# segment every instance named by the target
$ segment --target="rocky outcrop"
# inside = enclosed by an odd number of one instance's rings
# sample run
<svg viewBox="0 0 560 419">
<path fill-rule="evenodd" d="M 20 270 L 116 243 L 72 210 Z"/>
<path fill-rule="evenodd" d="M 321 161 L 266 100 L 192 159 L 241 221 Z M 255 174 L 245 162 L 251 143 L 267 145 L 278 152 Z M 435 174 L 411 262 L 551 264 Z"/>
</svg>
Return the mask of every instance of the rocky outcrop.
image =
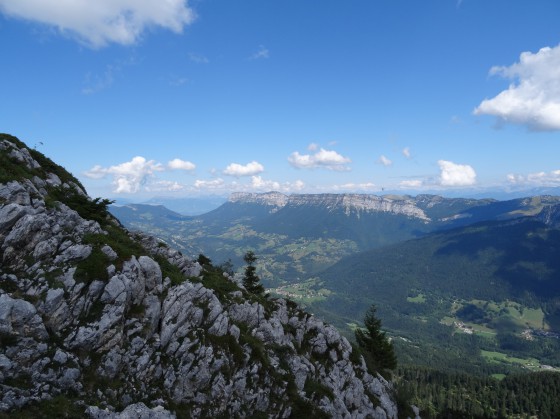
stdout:
<svg viewBox="0 0 560 419">
<path fill-rule="evenodd" d="M 288 203 L 289 197 L 279 192 L 256 193 L 236 192 L 230 195 L 228 202 L 233 203 L 237 203 L 254 204 L 268 206 L 278 209 L 283 207 Z"/>
<path fill-rule="evenodd" d="M 30 406 L 46 406 L 61 397 L 92 418 L 120 417 L 207 417 L 213 415 L 246 417 L 260 411 L 272 417 L 283 417 L 325 414 L 332 417 L 397 417 L 390 383 L 368 371 L 362 357 L 355 354 L 350 343 L 333 328 L 289 302 L 249 294 L 216 267 L 203 267 L 153 238 L 129 234 L 106 211 L 106 202 L 88 199 L 80 184 L 51 164 L 44 168 L 45 157 L 7 136 L 0 137 L 0 156 L 5 164 L 0 171 L 0 411 L 8 412 Z M 13 179 L 5 180 L 13 172 Z"/>
<path fill-rule="evenodd" d="M 272 211 L 275 211 L 286 206 L 312 206 L 325 208 L 331 211 L 341 210 L 347 215 L 371 212 L 381 212 L 404 215 L 409 217 L 416 218 L 426 221 L 430 221 L 430 219 L 421 208 L 419 208 L 413 198 L 406 196 L 379 196 L 367 194 L 295 194 L 287 196 L 277 192 L 270 192 L 266 193 L 235 193 L 230 196 L 229 202 L 234 203 L 249 203 L 272 207 Z"/>
<path fill-rule="evenodd" d="M 552 204 L 554 205 L 545 206 L 539 214 L 535 216 L 536 219 L 542 221 L 547 225 L 551 227 L 558 228 L 560 225 L 560 204 Z"/>
</svg>

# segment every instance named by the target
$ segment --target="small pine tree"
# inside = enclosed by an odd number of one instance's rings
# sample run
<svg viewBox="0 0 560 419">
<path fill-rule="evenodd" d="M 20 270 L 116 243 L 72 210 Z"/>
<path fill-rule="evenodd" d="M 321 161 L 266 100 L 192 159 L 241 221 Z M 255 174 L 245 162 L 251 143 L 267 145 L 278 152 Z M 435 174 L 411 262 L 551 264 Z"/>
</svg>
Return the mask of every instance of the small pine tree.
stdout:
<svg viewBox="0 0 560 419">
<path fill-rule="evenodd" d="M 247 267 L 245 269 L 245 274 L 243 280 L 243 285 L 247 291 L 256 294 L 264 294 L 264 287 L 260 283 L 260 278 L 256 274 L 256 267 L 254 266 L 257 259 L 253 251 L 248 251 L 244 256 L 244 260 L 247 264 Z"/>
<path fill-rule="evenodd" d="M 210 259 L 203 254 L 201 253 L 198 258 L 197 261 L 202 267 L 209 266 L 211 266 L 211 259 Z"/>
<path fill-rule="evenodd" d="M 390 376 L 390 370 L 396 369 L 397 365 L 397 360 L 392 344 L 381 329 L 381 320 L 376 317 L 376 308 L 373 304 L 368 310 L 364 319 L 365 329 L 356 329 L 355 334 L 356 340 L 359 346 L 362 350 L 369 369 L 382 374 Z"/>
</svg>

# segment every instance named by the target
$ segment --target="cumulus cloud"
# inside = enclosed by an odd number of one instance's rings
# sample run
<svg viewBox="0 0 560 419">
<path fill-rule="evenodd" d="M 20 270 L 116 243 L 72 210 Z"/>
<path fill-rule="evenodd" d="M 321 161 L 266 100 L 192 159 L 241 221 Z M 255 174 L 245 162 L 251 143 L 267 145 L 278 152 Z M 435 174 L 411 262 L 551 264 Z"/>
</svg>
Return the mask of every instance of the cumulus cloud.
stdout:
<svg viewBox="0 0 560 419">
<path fill-rule="evenodd" d="M 279 191 L 281 187 L 279 182 L 267 180 L 265 180 L 260 176 L 252 176 L 251 183 L 251 187 L 255 189 L 264 190 L 270 190 Z"/>
<path fill-rule="evenodd" d="M 443 160 L 439 160 L 438 163 L 441 172 L 439 180 L 440 185 L 445 186 L 468 186 L 476 184 L 476 174 L 473 168 L 469 165 L 456 164 L 450 161 Z"/>
<path fill-rule="evenodd" d="M 542 131 L 553 131 L 560 130 L 560 45 L 553 48 L 547 47 L 540 49 L 537 53 L 523 52 L 520 56 L 520 61 L 508 67 L 500 66 L 493 67 L 489 73 L 513 80 L 508 89 L 503 91 L 493 98 L 483 100 L 473 113 L 477 115 L 486 114 L 496 116 L 500 122 L 527 125 L 531 130 Z"/>
<path fill-rule="evenodd" d="M 408 159 L 412 158 L 411 157 L 411 152 L 409 147 L 405 147 L 402 151 L 403 156 L 407 158 Z"/>
<path fill-rule="evenodd" d="M 84 173 L 85 176 L 94 179 L 100 179 L 108 175 L 113 176 L 114 193 L 136 193 L 145 182 L 156 172 L 165 170 L 162 165 L 151 160 L 147 161 L 144 157 L 136 156 L 131 161 L 105 168 L 101 166 L 97 165 L 88 171 Z"/>
<path fill-rule="evenodd" d="M 135 43 L 147 28 L 160 27 L 180 34 L 184 26 L 193 22 L 195 14 L 186 0 L 75 0 L 0 0 L 0 11 L 9 16 L 37 22 L 55 27 L 62 33 L 71 35 L 83 43 L 93 47 L 102 47 L 110 43 L 129 45 Z"/>
<path fill-rule="evenodd" d="M 192 171 L 196 168 L 196 165 L 189 161 L 185 161 L 178 158 L 176 158 L 168 162 L 168 167 L 173 170 L 177 170 Z"/>
<path fill-rule="evenodd" d="M 313 154 L 307 154 L 303 155 L 296 151 L 291 154 L 288 158 L 288 160 L 292 166 L 299 169 L 306 168 L 323 168 L 338 171 L 344 171 L 349 170 L 347 164 L 351 162 L 350 159 L 341 155 L 335 151 L 331 150 L 326 150 L 321 148 Z"/>
<path fill-rule="evenodd" d="M 383 155 L 381 155 L 378 160 L 378 163 L 382 164 L 383 166 L 387 167 L 392 165 L 392 161 L 385 156 Z"/>
<path fill-rule="evenodd" d="M 233 163 L 227 166 L 223 173 L 226 175 L 238 177 L 245 176 L 251 176 L 264 172 L 264 166 L 256 161 L 253 161 L 245 165 L 242 165 L 237 163 Z"/>
</svg>

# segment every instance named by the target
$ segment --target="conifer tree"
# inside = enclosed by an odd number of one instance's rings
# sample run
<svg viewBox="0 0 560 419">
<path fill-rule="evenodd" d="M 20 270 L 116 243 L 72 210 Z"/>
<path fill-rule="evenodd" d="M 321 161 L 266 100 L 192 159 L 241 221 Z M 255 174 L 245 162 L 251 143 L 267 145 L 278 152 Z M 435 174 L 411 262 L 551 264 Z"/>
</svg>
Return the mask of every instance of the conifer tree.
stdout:
<svg viewBox="0 0 560 419">
<path fill-rule="evenodd" d="M 247 291 L 256 294 L 264 294 L 264 287 L 260 283 L 260 278 L 256 274 L 256 267 L 254 266 L 257 259 L 253 251 L 248 251 L 244 256 L 244 260 L 247 264 L 247 267 L 245 269 L 245 274 L 243 280 L 243 285 Z"/>
<path fill-rule="evenodd" d="M 397 360 L 392 344 L 381 329 L 381 320 L 376 317 L 376 308 L 373 304 L 367 311 L 364 321 L 365 329 L 356 328 L 355 335 L 357 343 L 364 353 L 364 357 L 370 370 L 381 373 L 383 375 L 390 375 L 390 370 L 396 369 L 397 364 Z"/>
</svg>

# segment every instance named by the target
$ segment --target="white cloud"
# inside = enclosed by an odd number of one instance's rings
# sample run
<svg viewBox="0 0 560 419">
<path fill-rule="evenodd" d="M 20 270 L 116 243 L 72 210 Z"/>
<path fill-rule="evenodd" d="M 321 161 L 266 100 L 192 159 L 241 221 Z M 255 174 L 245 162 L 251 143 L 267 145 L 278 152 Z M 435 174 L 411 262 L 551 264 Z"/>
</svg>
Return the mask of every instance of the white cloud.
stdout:
<svg viewBox="0 0 560 419">
<path fill-rule="evenodd" d="M 113 192 L 118 193 L 136 193 L 140 188 L 155 172 L 163 171 L 164 167 L 160 164 L 152 160 L 148 161 L 143 157 L 137 156 L 130 161 L 106 168 L 96 165 L 83 175 L 93 179 L 100 179 L 108 175 L 113 175 L 113 183 L 115 187 Z"/>
<path fill-rule="evenodd" d="M 293 182 L 286 182 L 282 183 L 277 181 L 265 179 L 261 176 L 255 175 L 251 177 L 250 181 L 241 183 L 237 181 L 227 182 L 220 178 L 209 180 L 196 180 L 193 186 L 200 191 L 210 190 L 214 193 L 228 193 L 242 191 L 248 192 L 257 191 L 278 191 L 286 193 L 298 192 L 305 188 L 305 184 L 302 180 L 297 180 Z"/>
<path fill-rule="evenodd" d="M 266 180 L 259 176 L 253 176 L 251 179 L 250 189 L 254 190 L 267 191 L 278 191 L 288 193 L 301 191 L 305 187 L 305 183 L 301 180 L 297 180 L 293 183 L 289 182 L 281 183 L 276 181 Z"/>
<path fill-rule="evenodd" d="M 264 172 L 264 166 L 256 161 L 253 161 L 245 165 L 241 165 L 237 163 L 233 163 L 227 166 L 223 173 L 226 175 L 238 177 L 243 176 L 252 176 Z"/>
<path fill-rule="evenodd" d="M 56 27 L 62 33 L 71 35 L 83 43 L 93 47 L 101 47 L 111 43 L 127 45 L 135 43 L 146 29 L 154 27 L 161 27 L 177 33 L 181 32 L 184 26 L 193 22 L 195 14 L 188 4 L 187 0 L 14 0 L 0 0 L 0 11 L 9 16 L 37 22 Z"/>
<path fill-rule="evenodd" d="M 409 147 L 405 147 L 402 151 L 403 156 L 407 158 L 408 159 L 412 158 L 411 157 L 411 152 Z"/>
<path fill-rule="evenodd" d="M 485 99 L 473 112 L 477 115 L 486 114 L 496 116 L 501 122 L 527 125 L 531 130 L 542 131 L 551 131 L 560 130 L 560 45 L 552 48 L 548 47 L 540 49 L 537 53 L 523 52 L 520 56 L 520 61 L 508 67 L 495 66 L 490 70 L 490 74 L 496 74 L 515 81 L 508 88 L 491 99 Z"/>
<path fill-rule="evenodd" d="M 291 187 L 292 191 L 297 192 L 302 190 L 305 188 L 305 184 L 304 182 L 300 180 L 296 180 L 295 182 L 291 184 Z"/>
<path fill-rule="evenodd" d="M 196 180 L 194 184 L 195 188 L 200 189 L 219 189 L 223 187 L 224 185 L 224 180 L 220 178 L 216 178 L 218 179 L 210 180 Z"/>
<path fill-rule="evenodd" d="M 93 168 L 88 171 L 83 173 L 85 176 L 91 179 L 99 179 L 104 178 L 107 174 L 107 169 L 99 165 L 95 165 Z"/>
<path fill-rule="evenodd" d="M 173 170 L 177 170 L 192 171 L 196 168 L 196 165 L 191 162 L 182 160 L 178 158 L 176 158 L 168 162 L 168 167 Z"/>
<path fill-rule="evenodd" d="M 310 151 L 315 151 L 319 149 L 319 145 L 316 143 L 310 143 L 307 148 Z"/>
<path fill-rule="evenodd" d="M 349 183 L 338 185 L 334 185 L 333 188 L 335 190 L 341 190 L 354 191 L 359 190 L 366 191 L 370 191 L 376 188 L 376 184 L 369 182 L 365 183 Z"/>
<path fill-rule="evenodd" d="M 405 188 L 418 188 L 423 186 L 423 181 L 418 179 L 414 179 L 412 180 L 404 180 L 399 183 L 399 186 Z"/>
<path fill-rule="evenodd" d="M 445 186 L 465 186 L 474 185 L 476 182 L 476 174 L 473 168 L 469 165 L 456 164 L 452 162 L 443 160 L 439 160 L 438 163 L 441 171 L 439 181 L 440 185 Z"/>
<path fill-rule="evenodd" d="M 252 176 L 251 183 L 251 187 L 255 189 L 266 190 L 271 191 L 269 190 L 279 191 L 281 187 L 279 182 L 267 180 L 265 180 L 260 176 Z"/>
<path fill-rule="evenodd" d="M 560 185 L 560 170 L 557 170 L 549 172 L 539 172 L 526 175 L 514 174 L 508 174 L 507 179 L 509 183 L 517 185 L 547 186 L 556 186 Z"/>
<path fill-rule="evenodd" d="M 249 58 L 253 60 L 260 59 L 265 59 L 269 58 L 269 50 L 265 47 L 262 45 L 260 45 L 258 51 L 253 54 L 253 55 Z"/>
<path fill-rule="evenodd" d="M 314 154 L 301 155 L 297 151 L 292 153 L 288 158 L 288 160 L 292 166 L 299 169 L 304 168 L 325 168 L 331 170 L 342 171 L 349 170 L 349 167 L 345 165 L 351 162 L 350 159 L 341 155 L 335 151 L 331 150 L 326 150 L 321 148 Z"/>
<path fill-rule="evenodd" d="M 383 166 L 387 167 L 392 165 L 392 161 L 385 156 L 383 155 L 381 155 L 378 160 L 378 163 L 382 164 Z"/>
</svg>

